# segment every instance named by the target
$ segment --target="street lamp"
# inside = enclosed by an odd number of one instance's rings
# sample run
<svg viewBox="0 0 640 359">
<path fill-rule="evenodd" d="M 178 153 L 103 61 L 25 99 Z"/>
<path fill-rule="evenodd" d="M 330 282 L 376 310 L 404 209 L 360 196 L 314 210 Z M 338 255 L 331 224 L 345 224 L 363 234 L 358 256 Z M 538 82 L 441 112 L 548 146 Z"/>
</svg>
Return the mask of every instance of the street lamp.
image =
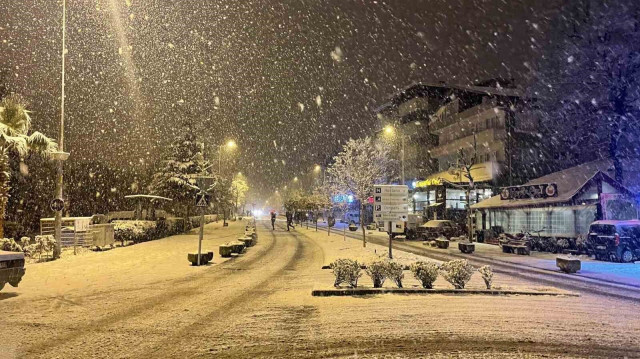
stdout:
<svg viewBox="0 0 640 359">
<path fill-rule="evenodd" d="M 296 182 L 298 182 L 298 177 L 296 177 L 298 176 L 294 177 L 293 181 Z"/>
<path fill-rule="evenodd" d="M 59 258 L 61 253 L 62 217 L 62 211 L 64 207 L 62 202 L 63 192 L 63 163 L 68 157 L 68 153 L 64 153 L 64 120 L 65 98 L 65 65 L 66 43 L 66 0 L 62 0 L 62 27 L 61 80 L 61 96 L 60 119 L 60 131 L 57 156 L 54 157 L 58 163 L 57 169 L 56 192 L 56 199 L 61 205 L 55 207 L 55 220 L 54 225 L 55 229 L 56 249 L 54 255 L 55 258 Z"/>
<path fill-rule="evenodd" d="M 405 139 L 403 135 L 402 134 L 398 134 L 394 126 L 388 125 L 384 127 L 384 130 L 385 134 L 389 136 L 399 136 L 401 140 L 401 179 L 403 186 L 405 183 Z"/>
<path fill-rule="evenodd" d="M 218 148 L 218 175 L 222 176 L 221 175 L 221 165 L 222 149 L 226 147 L 227 150 L 232 150 L 238 146 L 234 140 L 230 140 L 224 144 L 221 144 Z"/>
</svg>

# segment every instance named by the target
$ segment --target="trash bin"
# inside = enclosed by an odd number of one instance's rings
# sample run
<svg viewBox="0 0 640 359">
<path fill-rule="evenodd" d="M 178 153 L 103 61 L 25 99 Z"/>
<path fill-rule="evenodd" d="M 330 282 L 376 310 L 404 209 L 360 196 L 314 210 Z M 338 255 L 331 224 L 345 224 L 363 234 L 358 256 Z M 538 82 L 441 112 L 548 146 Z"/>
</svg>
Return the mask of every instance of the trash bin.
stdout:
<svg viewBox="0 0 640 359">
<path fill-rule="evenodd" d="M 90 226 L 93 236 L 93 246 L 100 247 L 104 247 L 112 245 L 114 242 L 114 225 L 109 223 L 104 224 L 95 224 Z"/>
</svg>

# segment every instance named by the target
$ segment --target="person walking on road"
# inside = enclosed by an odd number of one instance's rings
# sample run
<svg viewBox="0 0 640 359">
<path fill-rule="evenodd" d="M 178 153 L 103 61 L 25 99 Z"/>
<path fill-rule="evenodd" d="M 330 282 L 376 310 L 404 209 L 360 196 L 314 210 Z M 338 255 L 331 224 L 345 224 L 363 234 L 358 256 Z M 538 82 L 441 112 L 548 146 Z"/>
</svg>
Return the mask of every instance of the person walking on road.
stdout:
<svg viewBox="0 0 640 359">
<path fill-rule="evenodd" d="M 271 211 L 270 216 L 271 214 L 271 218 L 272 230 L 275 230 L 275 227 L 276 215 L 275 211 Z"/>
<path fill-rule="evenodd" d="M 288 228 L 295 228 L 293 224 L 293 214 L 289 211 L 287 211 L 286 214 L 287 227 L 287 231 L 291 230 Z"/>
</svg>

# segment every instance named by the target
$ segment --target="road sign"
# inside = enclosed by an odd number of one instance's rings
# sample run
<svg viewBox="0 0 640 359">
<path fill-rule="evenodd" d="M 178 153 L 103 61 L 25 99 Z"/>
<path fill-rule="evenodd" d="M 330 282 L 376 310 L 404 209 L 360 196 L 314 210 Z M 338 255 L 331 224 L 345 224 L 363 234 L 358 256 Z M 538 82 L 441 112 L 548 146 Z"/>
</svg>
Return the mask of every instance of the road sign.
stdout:
<svg viewBox="0 0 640 359">
<path fill-rule="evenodd" d="M 406 221 L 408 216 L 408 186 L 404 185 L 378 185 L 374 187 L 374 202 L 373 206 L 374 214 L 374 219 L 377 221 L 394 221 L 392 222 Z"/>
<path fill-rule="evenodd" d="M 205 207 L 209 206 L 210 201 L 211 197 L 209 194 L 203 193 L 200 193 L 196 194 L 196 206 L 199 207 Z"/>
<path fill-rule="evenodd" d="M 408 214 L 389 214 L 377 213 L 373 215 L 376 222 L 385 221 L 406 221 L 408 216 L 406 215 Z"/>
<path fill-rule="evenodd" d="M 62 211 L 64 208 L 64 202 L 63 200 L 59 198 L 55 198 L 50 202 L 50 206 L 51 210 L 56 211 Z"/>
</svg>

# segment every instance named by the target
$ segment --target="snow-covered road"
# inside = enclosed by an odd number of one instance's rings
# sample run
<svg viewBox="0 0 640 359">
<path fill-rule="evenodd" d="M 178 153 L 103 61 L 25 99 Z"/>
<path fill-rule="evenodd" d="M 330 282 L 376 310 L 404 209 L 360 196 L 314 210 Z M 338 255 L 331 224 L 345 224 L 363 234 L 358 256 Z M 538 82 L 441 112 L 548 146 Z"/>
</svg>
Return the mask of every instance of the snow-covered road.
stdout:
<svg viewBox="0 0 640 359">
<path fill-rule="evenodd" d="M 341 236 L 299 228 L 287 233 L 279 222 L 277 231 L 271 231 L 267 222 L 258 222 L 259 242 L 239 258 L 223 262 L 217 255 L 212 266 L 195 268 L 188 265 L 185 251 L 194 246 L 195 235 L 183 235 L 79 258 L 29 266 L 27 276 L 41 276 L 48 273 L 47 279 L 26 277 L 24 286 L 0 295 L 0 357 L 84 358 L 285 357 L 447 357 L 634 357 L 640 355 L 640 323 L 636 319 L 640 305 L 596 296 L 568 297 L 417 295 L 382 295 L 370 297 L 311 297 L 313 287 L 333 283 L 330 271 L 321 269 L 322 265 L 337 257 L 355 257 L 364 260 L 377 253 L 374 246 L 364 249 Z M 224 242 L 242 232 L 242 223 L 233 223 L 227 229 L 213 223 L 206 228 L 205 249 Z M 497 284 L 509 286 L 532 285 L 520 279 L 496 275 Z M 408 260 L 413 255 L 397 253 Z"/>
</svg>

